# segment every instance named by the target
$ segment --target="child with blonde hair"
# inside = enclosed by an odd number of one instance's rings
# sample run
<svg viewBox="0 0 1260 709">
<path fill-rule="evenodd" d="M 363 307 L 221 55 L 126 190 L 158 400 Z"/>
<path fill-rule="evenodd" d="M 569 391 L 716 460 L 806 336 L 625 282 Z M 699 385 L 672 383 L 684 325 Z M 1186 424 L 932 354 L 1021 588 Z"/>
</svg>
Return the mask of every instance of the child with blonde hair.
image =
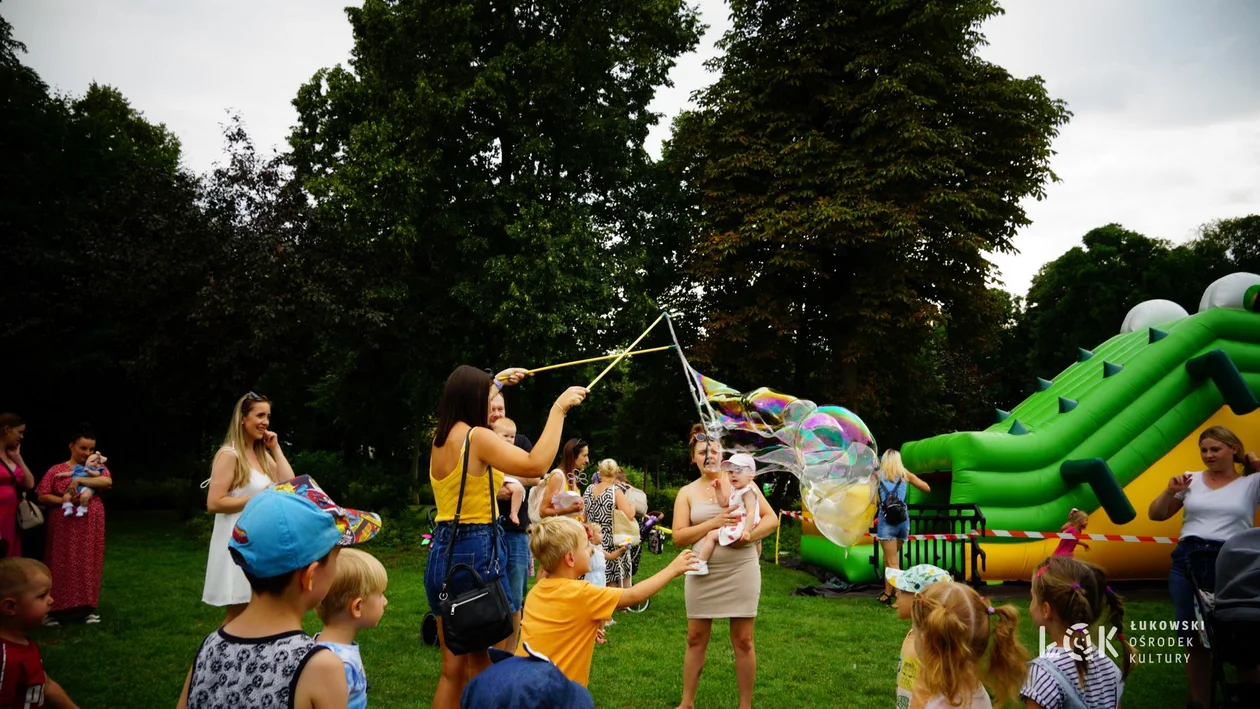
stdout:
<svg viewBox="0 0 1260 709">
<path fill-rule="evenodd" d="M 1083 533 L 1089 521 L 1088 515 L 1083 511 L 1077 508 L 1071 508 L 1066 523 L 1061 527 L 1060 532 L 1078 535 Z M 1074 539 L 1061 539 L 1052 556 L 1074 557 L 1075 548 L 1079 545 L 1087 550 L 1091 547 L 1087 543 Z"/>
<path fill-rule="evenodd" d="M 653 576 L 626 589 L 597 587 L 578 579 L 590 570 L 591 552 L 587 527 L 570 517 L 550 516 L 530 527 L 530 549 L 539 566 L 547 571 L 547 576 L 536 583 L 527 597 L 521 628 L 521 641 L 516 654 L 522 657 L 528 656 L 527 646 L 551 659 L 569 679 L 584 687 L 588 684 L 595 643 L 605 621 L 610 620 L 615 610 L 640 604 L 658 592 L 671 580 L 683 574 L 697 562 L 692 550 L 684 550 L 664 569 Z"/>
<path fill-rule="evenodd" d="M 1123 633 L 1124 601 L 1107 584 L 1105 572 L 1097 565 L 1063 556 L 1052 556 L 1040 564 L 1032 579 L 1030 618 L 1057 642 L 1044 649 L 1041 655 L 1030 664 L 1027 678 L 1020 692 L 1029 708 L 1054 709 L 1061 707 L 1086 707 L 1090 709 L 1115 709 L 1119 707 L 1133 652 Z M 1122 671 L 1089 638 L 1090 631 L 1105 615 L 1105 624 L 1117 629 L 1116 638 L 1121 645 Z"/>
<path fill-rule="evenodd" d="M 336 569 L 335 576 L 326 596 L 317 608 L 317 613 L 324 625 L 324 630 L 315 637 L 318 644 L 333 651 L 343 663 L 348 687 L 348 709 L 366 709 L 368 685 L 356 637 L 360 630 L 377 627 L 388 602 L 384 594 L 388 581 L 387 573 L 381 562 L 368 553 L 352 548 L 341 550 Z"/>
<path fill-rule="evenodd" d="M 584 523 L 587 531 L 587 537 L 591 547 L 591 569 L 586 575 L 586 579 L 592 586 L 603 587 L 607 586 L 606 566 L 608 562 L 617 560 L 627 549 L 623 546 L 611 552 L 606 552 L 603 545 L 603 532 L 600 524 L 593 522 Z"/>
<path fill-rule="evenodd" d="M 248 697 L 250 706 L 285 706 L 295 709 L 345 709 L 348 691 L 342 660 L 305 634 L 302 623 L 305 613 L 319 606 L 333 584 L 342 548 L 368 541 L 379 531 L 381 522 L 377 515 L 338 506 L 307 476 L 300 476 L 253 495 L 234 524 L 228 546 L 232 558 L 241 569 L 251 589 L 251 599 L 244 611 L 207 636 L 198 650 L 176 706 L 180 709 L 213 709 L 243 705 L 242 697 Z"/>
<path fill-rule="evenodd" d="M 51 572 L 46 565 L 36 560 L 19 557 L 0 558 L 0 657 L 4 658 L 0 666 L 0 707 L 41 707 L 45 705 L 59 707 L 76 707 L 59 684 L 45 674 L 37 644 L 27 638 L 28 633 L 39 628 L 53 604 Z"/>
<path fill-rule="evenodd" d="M 921 664 L 918 678 L 931 698 L 924 709 L 992 709 L 993 703 L 985 687 L 992 690 L 1000 705 L 1017 697 L 1025 676 L 1029 653 L 1018 641 L 1019 614 L 1015 606 L 1009 604 L 995 608 L 968 585 L 959 583 L 939 583 L 928 586 L 915 597 L 912 612 L 916 648 Z"/>
<path fill-rule="evenodd" d="M 895 609 L 900 619 L 909 621 L 912 617 L 913 607 L 917 594 L 932 584 L 952 582 L 952 578 L 944 569 L 928 564 L 920 564 L 905 570 L 890 568 L 885 569 L 886 580 L 896 589 Z M 912 626 L 904 639 L 899 663 L 895 695 L 897 709 L 922 708 L 931 697 L 920 678 L 920 663 L 915 646 L 915 632 Z"/>
<path fill-rule="evenodd" d="M 516 478 L 505 474 L 503 478 L 503 487 L 508 489 L 511 496 L 509 517 L 512 523 L 518 525 L 520 524 L 519 513 L 525 494 L 524 485 Z M 491 426 L 493 431 L 510 444 L 515 445 L 517 426 L 512 420 L 504 416 L 496 420 Z"/>
</svg>

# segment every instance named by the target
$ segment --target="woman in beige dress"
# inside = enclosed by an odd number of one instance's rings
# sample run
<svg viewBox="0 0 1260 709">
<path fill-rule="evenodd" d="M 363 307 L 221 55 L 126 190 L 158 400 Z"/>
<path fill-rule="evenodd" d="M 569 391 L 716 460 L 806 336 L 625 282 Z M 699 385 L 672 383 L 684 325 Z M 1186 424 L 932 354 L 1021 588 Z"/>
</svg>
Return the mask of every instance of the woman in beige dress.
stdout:
<svg viewBox="0 0 1260 709">
<path fill-rule="evenodd" d="M 685 599 L 688 621 L 687 644 L 684 661 L 683 694 L 679 709 L 693 708 L 714 618 L 730 618 L 730 630 L 741 709 L 750 709 L 756 672 L 756 659 L 753 636 L 761 585 L 757 542 L 773 533 L 778 525 L 778 518 L 762 494 L 757 490 L 761 521 L 751 530 L 749 541 L 716 547 L 709 562 L 709 574 L 704 576 L 687 575 L 685 581 Z M 680 490 L 674 506 L 673 535 L 676 546 L 693 545 L 703 539 L 708 532 L 732 523 L 731 509 L 720 503 L 729 500 L 730 480 L 720 469 L 722 459 L 720 445 L 705 433 L 698 423 L 692 430 L 689 441 L 689 450 L 701 477 Z"/>
</svg>

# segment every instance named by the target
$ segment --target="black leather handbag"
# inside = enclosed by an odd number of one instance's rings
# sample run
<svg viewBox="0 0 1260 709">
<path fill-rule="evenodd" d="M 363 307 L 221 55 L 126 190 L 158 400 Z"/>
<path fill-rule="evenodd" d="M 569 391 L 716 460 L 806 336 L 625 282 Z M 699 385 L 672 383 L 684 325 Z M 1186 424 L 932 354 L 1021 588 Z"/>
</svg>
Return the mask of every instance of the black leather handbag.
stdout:
<svg viewBox="0 0 1260 709">
<path fill-rule="evenodd" d="M 468 475 L 471 430 L 465 440 L 463 459 L 463 470 L 456 512 L 453 523 L 454 532 L 446 552 L 448 569 L 439 596 L 439 610 L 445 647 L 457 656 L 487 649 L 513 634 L 511 605 L 503 585 L 495 578 L 487 585 L 474 568 L 465 564 L 451 565 L 462 509 L 462 502 Z M 454 573 L 461 568 L 473 578 L 473 588 L 453 597 L 448 592 Z M 488 467 L 486 475 L 490 499 L 490 508 L 493 518 L 497 511 L 492 471 Z M 497 523 L 492 522 L 491 548 L 493 569 L 498 570 L 497 538 L 498 534 Z"/>
</svg>

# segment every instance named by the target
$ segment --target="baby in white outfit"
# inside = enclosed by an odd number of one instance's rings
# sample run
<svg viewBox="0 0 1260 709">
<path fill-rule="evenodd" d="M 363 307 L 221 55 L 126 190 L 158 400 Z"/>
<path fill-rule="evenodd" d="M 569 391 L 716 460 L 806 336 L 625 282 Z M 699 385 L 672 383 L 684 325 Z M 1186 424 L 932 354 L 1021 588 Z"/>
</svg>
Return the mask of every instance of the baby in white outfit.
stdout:
<svg viewBox="0 0 1260 709">
<path fill-rule="evenodd" d="M 730 524 L 711 531 L 697 544 L 694 550 L 699 559 L 698 567 L 693 571 L 685 572 L 689 575 L 708 575 L 707 563 L 717 545 L 728 546 L 739 541 L 749 541 L 751 530 L 760 522 L 759 502 L 754 488 L 755 462 L 751 455 L 743 453 L 737 453 L 722 464 L 722 469 L 729 473 L 731 488 L 727 506 L 732 509 L 733 520 Z"/>
</svg>

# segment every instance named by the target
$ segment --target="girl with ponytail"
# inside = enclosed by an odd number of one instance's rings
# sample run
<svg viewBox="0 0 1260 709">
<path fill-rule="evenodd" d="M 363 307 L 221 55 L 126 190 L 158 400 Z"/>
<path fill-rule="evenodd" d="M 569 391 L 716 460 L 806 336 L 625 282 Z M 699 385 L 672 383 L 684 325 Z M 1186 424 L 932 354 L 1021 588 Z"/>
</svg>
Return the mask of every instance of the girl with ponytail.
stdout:
<svg viewBox="0 0 1260 709">
<path fill-rule="evenodd" d="M 1115 709 L 1119 707 L 1125 680 L 1129 673 L 1133 650 L 1124 636 L 1123 601 L 1107 584 L 1105 573 L 1098 565 L 1062 556 L 1052 556 L 1040 564 L 1032 580 L 1030 616 L 1054 640 L 1030 666 L 1027 679 L 1020 691 L 1028 707 L 1043 709 L 1082 707 L 1089 709 Z M 1105 635 L 1110 646 L 1118 649 L 1122 670 L 1106 657 L 1105 647 L 1098 647 L 1090 631 L 1100 623 L 1115 630 Z"/>
<path fill-rule="evenodd" d="M 961 583 L 935 583 L 915 595 L 912 611 L 916 650 L 920 659 L 919 679 L 932 697 L 924 709 L 992 709 L 994 704 L 986 690 L 986 685 L 993 693 L 999 706 L 1016 698 L 1024 680 L 1029 653 L 1018 641 L 1019 612 L 1014 606 L 1009 604 L 996 608 L 969 586 Z"/>
</svg>

